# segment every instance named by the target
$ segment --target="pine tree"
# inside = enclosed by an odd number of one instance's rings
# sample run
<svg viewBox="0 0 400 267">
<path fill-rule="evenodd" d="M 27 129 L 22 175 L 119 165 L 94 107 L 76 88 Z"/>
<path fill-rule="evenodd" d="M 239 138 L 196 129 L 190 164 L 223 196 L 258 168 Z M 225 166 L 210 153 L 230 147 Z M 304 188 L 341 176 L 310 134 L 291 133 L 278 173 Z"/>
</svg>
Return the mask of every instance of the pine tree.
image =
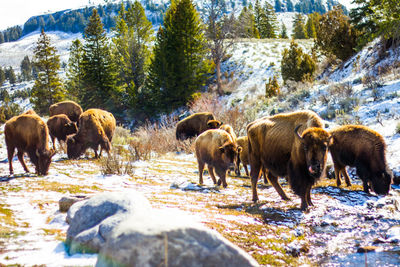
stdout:
<svg viewBox="0 0 400 267">
<path fill-rule="evenodd" d="M 296 13 L 293 24 L 293 32 L 292 37 L 295 39 L 307 39 L 307 34 L 305 28 L 304 19 L 302 14 L 298 13 Z"/>
<path fill-rule="evenodd" d="M 121 102 L 119 89 L 116 84 L 117 79 L 116 78 L 117 74 L 115 65 L 112 60 L 111 52 L 105 30 L 96 9 L 94 8 L 84 33 L 84 40 L 82 60 L 82 75 L 83 89 L 80 96 L 80 101 L 84 109 L 91 108 L 100 108 L 108 110 L 120 116 L 122 111 L 119 106 Z"/>
<path fill-rule="evenodd" d="M 5 42 L 3 33 L 0 31 L 0 44 Z"/>
<path fill-rule="evenodd" d="M 6 79 L 10 82 L 10 84 L 14 85 L 15 84 L 17 79 L 16 80 L 16 76 L 14 71 L 12 67 L 10 65 L 9 68 L 5 70 L 5 75 Z"/>
<path fill-rule="evenodd" d="M 263 27 L 265 19 L 265 14 L 264 10 L 261 5 L 259 1 L 260 0 L 256 0 L 254 8 L 255 26 L 260 37 L 260 38 L 264 38 L 263 35 L 263 31 L 264 33 Z"/>
<path fill-rule="evenodd" d="M 48 108 L 53 104 L 63 100 L 66 95 L 61 80 L 58 75 L 57 71 L 60 69 L 60 60 L 55 47 L 51 45 L 50 38 L 45 33 L 43 29 L 34 50 L 34 55 L 33 62 L 38 71 L 38 75 L 32 90 L 31 103 L 33 103 L 35 110 L 40 114 L 48 114 Z"/>
<path fill-rule="evenodd" d="M 6 79 L 4 70 L 0 67 L 0 85 L 1 87 Z"/>
<path fill-rule="evenodd" d="M 114 53 L 119 71 L 119 84 L 124 87 L 128 100 L 128 105 L 134 107 L 137 97 L 143 86 L 145 81 L 145 75 L 149 69 L 151 51 L 149 47 L 154 38 L 153 37 L 153 31 L 151 22 L 145 17 L 145 11 L 140 2 L 136 1 L 125 11 L 123 4 L 116 20 L 115 36 L 113 39 L 114 49 Z"/>
<path fill-rule="evenodd" d="M 307 22 L 305 26 L 306 32 L 307 37 L 315 39 L 316 37 L 316 28 L 314 23 L 313 14 L 309 14 L 307 17 Z"/>
<path fill-rule="evenodd" d="M 288 80 L 299 81 L 303 81 L 310 78 L 314 73 L 316 69 L 316 64 L 312 57 L 304 53 L 301 47 L 292 39 L 289 49 L 284 49 L 282 56 L 281 72 L 283 80 L 286 82 Z"/>
<path fill-rule="evenodd" d="M 28 81 L 32 79 L 32 65 L 28 56 L 25 56 L 23 60 L 21 62 L 20 66 L 22 78 L 24 81 Z"/>
<path fill-rule="evenodd" d="M 278 36 L 283 39 L 287 39 L 288 37 L 287 33 L 287 29 L 284 23 L 282 21 L 282 26 L 280 35 Z"/>
<path fill-rule="evenodd" d="M 276 32 L 278 31 L 278 27 L 277 18 L 276 14 L 272 5 L 267 2 L 265 2 L 265 8 L 264 6 L 265 14 L 265 23 L 264 38 L 275 38 L 277 37 Z"/>
<path fill-rule="evenodd" d="M 290 0 L 286 0 L 286 11 L 288 12 L 292 12 L 294 11 L 294 7 L 292 1 Z"/>
<path fill-rule="evenodd" d="M 239 37 L 244 38 L 259 38 L 259 34 L 256 27 L 255 26 L 255 21 L 254 12 L 252 6 L 248 8 L 245 6 L 242 10 L 238 18 L 238 24 L 240 24 L 236 27 L 239 28 Z"/>
<path fill-rule="evenodd" d="M 70 55 L 68 62 L 66 75 L 68 79 L 67 78 L 66 88 L 68 92 L 69 98 L 77 100 L 80 98 L 80 94 L 83 90 L 83 75 L 82 64 L 83 50 L 83 46 L 80 40 L 76 38 L 72 43 L 69 49 Z"/>
<path fill-rule="evenodd" d="M 206 58 L 207 51 L 206 42 L 204 35 L 204 27 L 198 14 L 191 0 L 181 0 L 176 2 L 172 2 L 164 18 L 164 23 L 161 33 L 158 34 L 154 50 L 154 59 L 152 60 L 149 77 L 148 90 L 159 97 L 159 111 L 170 111 L 185 104 L 189 100 L 193 93 L 204 87 L 210 73 L 210 66 Z"/>
</svg>

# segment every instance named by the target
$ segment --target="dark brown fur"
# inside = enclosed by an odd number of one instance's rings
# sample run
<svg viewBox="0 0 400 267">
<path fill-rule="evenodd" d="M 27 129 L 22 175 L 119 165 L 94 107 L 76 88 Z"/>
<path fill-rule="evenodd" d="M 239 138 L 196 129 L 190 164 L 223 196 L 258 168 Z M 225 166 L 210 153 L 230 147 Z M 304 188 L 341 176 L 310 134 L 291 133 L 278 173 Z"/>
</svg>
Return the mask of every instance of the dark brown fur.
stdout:
<svg viewBox="0 0 400 267">
<path fill-rule="evenodd" d="M 63 114 L 57 114 L 59 115 L 55 115 L 48 119 L 47 124 L 52 142 L 53 144 L 53 149 L 55 149 L 55 141 L 56 137 L 59 142 L 61 141 L 66 142 L 67 136 L 73 134 L 77 133 L 78 129 L 75 123 L 70 120 L 67 115 Z"/>
<path fill-rule="evenodd" d="M 225 130 L 213 129 L 200 134 L 195 141 L 195 151 L 198 163 L 199 173 L 199 184 L 203 184 L 203 172 L 205 164 L 207 164 L 210 175 L 214 183 L 220 185 L 222 182 L 223 188 L 227 187 L 226 178 L 226 171 L 235 161 L 237 154 L 241 150 L 232 139 L 230 135 Z M 217 182 L 215 177 L 214 170 L 220 179 Z"/>
<path fill-rule="evenodd" d="M 14 155 L 15 147 L 17 149 L 18 158 L 26 173 L 29 171 L 24 161 L 23 155 L 26 151 L 31 161 L 35 166 L 37 175 L 47 175 L 52 156 L 56 153 L 52 150 L 49 150 L 48 141 L 48 130 L 47 126 L 40 117 L 36 115 L 23 114 L 12 118 L 6 122 L 4 130 L 8 156 L 10 174 L 13 174 L 12 159 Z"/>
<path fill-rule="evenodd" d="M 77 134 L 74 135 L 67 138 L 67 150 L 68 158 L 77 158 L 85 152 L 87 148 L 92 148 L 95 152 L 95 158 L 101 156 L 102 149 L 105 149 L 108 154 L 111 149 L 111 143 L 112 139 L 116 126 L 116 121 L 113 115 L 109 112 L 99 109 L 90 109 L 81 114 L 79 121 L 79 128 Z M 100 155 L 97 154 L 97 149 L 100 144 Z"/>
<path fill-rule="evenodd" d="M 204 112 L 200 113 L 196 113 L 189 116 L 183 119 L 177 123 L 176 130 L 176 138 L 179 140 L 183 140 L 200 135 L 203 132 L 209 129 L 218 129 L 222 123 L 216 120 L 215 119 L 213 114 L 209 112 Z"/>
<path fill-rule="evenodd" d="M 355 125 L 345 125 L 331 130 L 330 133 L 333 137 L 333 142 L 330 148 L 331 155 L 334 163 L 335 175 L 337 182 L 337 186 L 341 185 L 340 176 L 343 175 L 349 187 L 351 184 L 346 170 L 346 166 L 356 167 L 358 175 L 363 182 L 364 192 L 369 193 L 369 182 L 372 187 L 371 189 L 378 194 L 388 194 L 392 178 L 392 173 L 388 168 L 385 155 L 386 147 L 385 141 L 380 134 L 365 126 Z"/>
<path fill-rule="evenodd" d="M 79 118 L 83 111 L 79 104 L 73 101 L 64 101 L 54 104 L 49 107 L 49 116 L 51 117 L 55 115 L 62 114 L 63 114 L 67 115 L 70 120 L 74 122 L 78 122 Z"/>
<path fill-rule="evenodd" d="M 259 119 L 251 123 L 247 126 L 247 130 L 249 141 L 249 160 L 251 168 L 250 174 L 252 182 L 253 201 L 257 201 L 258 198 L 256 185 L 262 169 L 267 170 L 269 180 L 282 199 L 287 200 L 289 199 L 281 187 L 278 182 L 278 177 L 285 177 L 288 173 L 288 165 L 296 138 L 294 132 L 297 125 L 302 125 L 299 130 L 300 133 L 310 127 L 318 127 L 322 128 L 323 124 L 322 119 L 315 113 L 311 111 L 299 111 L 297 112 L 285 113 Z M 265 178 L 266 173 L 263 174 Z"/>
</svg>

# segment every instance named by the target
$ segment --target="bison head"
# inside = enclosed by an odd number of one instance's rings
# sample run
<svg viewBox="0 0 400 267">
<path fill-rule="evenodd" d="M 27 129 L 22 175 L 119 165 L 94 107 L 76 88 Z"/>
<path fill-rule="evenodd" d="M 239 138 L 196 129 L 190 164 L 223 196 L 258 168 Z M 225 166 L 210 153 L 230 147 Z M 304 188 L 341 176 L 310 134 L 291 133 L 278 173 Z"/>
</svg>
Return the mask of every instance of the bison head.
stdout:
<svg viewBox="0 0 400 267">
<path fill-rule="evenodd" d="M 42 150 L 36 151 L 36 155 L 38 158 L 38 163 L 36 167 L 36 171 L 38 174 L 39 175 L 47 175 L 51 161 L 52 158 L 56 152 L 54 152 L 56 151 L 52 149 L 50 150 Z"/>
<path fill-rule="evenodd" d="M 319 178 L 323 173 L 325 169 L 327 156 L 328 152 L 328 148 L 332 138 L 329 133 L 321 128 L 312 127 L 307 129 L 303 132 L 301 137 L 297 130 L 302 126 L 300 125 L 295 128 L 295 134 L 300 141 L 303 148 L 307 169 L 309 175 L 315 178 Z"/>
<path fill-rule="evenodd" d="M 209 129 L 218 129 L 222 124 L 223 123 L 217 120 L 209 120 L 207 123 L 208 130 Z"/>
<path fill-rule="evenodd" d="M 240 153 L 242 149 L 241 147 L 236 145 L 235 143 L 228 142 L 218 148 L 221 154 L 221 158 L 223 162 L 227 164 L 228 166 L 233 164 L 236 162 L 238 153 Z"/>
<path fill-rule="evenodd" d="M 371 186 L 373 191 L 377 194 L 383 195 L 387 195 L 389 193 L 391 182 L 392 184 L 392 178 L 393 176 L 391 171 L 390 170 L 386 170 L 384 171 L 372 176 L 371 179 Z"/>
<path fill-rule="evenodd" d="M 67 138 L 67 154 L 69 159 L 74 159 L 79 157 L 82 153 L 83 148 L 83 144 L 80 142 L 75 138 L 77 136 L 72 136 Z"/>
</svg>

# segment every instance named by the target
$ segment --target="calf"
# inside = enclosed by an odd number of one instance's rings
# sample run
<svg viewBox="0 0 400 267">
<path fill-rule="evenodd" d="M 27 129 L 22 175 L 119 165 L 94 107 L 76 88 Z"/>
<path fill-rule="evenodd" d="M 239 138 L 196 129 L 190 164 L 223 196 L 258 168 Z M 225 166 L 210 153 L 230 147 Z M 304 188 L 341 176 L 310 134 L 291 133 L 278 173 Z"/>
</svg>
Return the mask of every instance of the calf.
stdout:
<svg viewBox="0 0 400 267">
<path fill-rule="evenodd" d="M 59 142 L 61 141 L 66 142 L 67 136 L 75 133 L 79 130 L 78 129 L 75 123 L 70 120 L 67 115 L 63 114 L 57 114 L 59 115 L 55 115 L 48 119 L 47 124 L 52 142 L 53 144 L 53 149 L 55 149 L 55 141 L 56 137 Z"/>
</svg>

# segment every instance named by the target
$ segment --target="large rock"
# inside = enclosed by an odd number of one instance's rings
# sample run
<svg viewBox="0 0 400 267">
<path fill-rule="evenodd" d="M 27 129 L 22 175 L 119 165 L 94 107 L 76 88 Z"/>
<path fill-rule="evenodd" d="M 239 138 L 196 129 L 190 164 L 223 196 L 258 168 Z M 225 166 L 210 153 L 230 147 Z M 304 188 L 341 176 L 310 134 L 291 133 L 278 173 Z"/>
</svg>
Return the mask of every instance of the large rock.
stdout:
<svg viewBox="0 0 400 267">
<path fill-rule="evenodd" d="M 104 193 L 94 196 L 87 200 L 78 202 L 72 205 L 68 211 L 66 219 L 70 226 L 67 231 L 67 237 L 66 242 L 69 254 L 79 253 L 97 253 L 104 244 L 115 226 L 117 225 L 129 215 L 136 215 L 144 214 L 151 210 L 151 206 L 146 198 L 138 192 L 132 191 L 128 193 Z"/>
<path fill-rule="evenodd" d="M 169 211 L 153 211 L 145 215 L 143 214 L 136 214 L 127 218 L 115 228 L 100 251 L 96 265 L 97 267 L 110 266 L 213 266 L 223 267 L 226 266 L 233 267 L 258 266 L 256 261 L 242 250 L 224 238 L 218 233 L 205 227 L 198 223 L 194 222 L 186 216 Z"/>
</svg>

